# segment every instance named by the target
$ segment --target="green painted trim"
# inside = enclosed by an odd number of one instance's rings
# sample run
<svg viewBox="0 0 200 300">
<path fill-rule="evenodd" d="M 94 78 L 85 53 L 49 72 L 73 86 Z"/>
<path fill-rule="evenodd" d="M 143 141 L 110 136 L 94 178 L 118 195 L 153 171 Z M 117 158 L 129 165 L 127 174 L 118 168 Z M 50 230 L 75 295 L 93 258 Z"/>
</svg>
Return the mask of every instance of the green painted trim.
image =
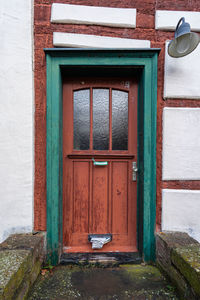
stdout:
<svg viewBox="0 0 200 300">
<path fill-rule="evenodd" d="M 47 251 L 49 258 L 53 264 L 57 264 L 60 246 L 62 242 L 62 170 L 62 123 L 62 84 L 60 68 L 54 59 L 48 55 L 47 56 L 47 128 Z"/>
<path fill-rule="evenodd" d="M 139 128 L 138 141 L 138 162 L 139 166 L 138 187 L 138 240 L 140 252 L 144 255 L 144 261 L 155 260 L 155 239 L 154 235 L 155 229 L 156 201 L 156 130 L 157 76 L 157 57 L 160 49 L 122 49 L 118 50 L 114 49 L 65 49 L 45 49 L 47 66 L 47 247 L 50 260 L 52 264 L 57 264 L 62 246 L 62 87 L 61 68 L 66 68 L 72 66 L 96 66 L 100 67 L 109 66 L 133 67 L 140 68 L 142 74 L 139 85 L 139 95 L 138 124 Z"/>
<path fill-rule="evenodd" d="M 144 167 L 143 154 L 144 134 L 143 109 L 144 105 L 143 101 L 144 93 L 144 82 L 143 77 L 144 70 L 141 77 L 141 78 L 139 82 L 138 91 L 138 119 L 137 117 L 138 122 L 137 126 L 138 130 L 138 138 L 137 149 L 138 159 L 137 163 L 138 167 L 137 186 L 137 239 L 138 249 L 141 255 L 143 254 L 143 177 L 144 171 L 143 173 Z"/>
<path fill-rule="evenodd" d="M 143 74 L 144 78 L 144 108 L 143 106 L 144 114 L 144 121 L 143 162 L 144 166 L 143 167 L 144 174 L 143 175 L 143 216 L 143 247 L 144 259 L 147 261 L 155 259 L 155 238 L 154 234 L 155 230 L 156 203 L 156 121 L 157 107 L 156 102 L 157 88 L 157 76 L 156 72 L 157 68 L 156 59 L 151 59 L 146 66 Z M 152 130 L 148 130 L 149 127 Z"/>
</svg>

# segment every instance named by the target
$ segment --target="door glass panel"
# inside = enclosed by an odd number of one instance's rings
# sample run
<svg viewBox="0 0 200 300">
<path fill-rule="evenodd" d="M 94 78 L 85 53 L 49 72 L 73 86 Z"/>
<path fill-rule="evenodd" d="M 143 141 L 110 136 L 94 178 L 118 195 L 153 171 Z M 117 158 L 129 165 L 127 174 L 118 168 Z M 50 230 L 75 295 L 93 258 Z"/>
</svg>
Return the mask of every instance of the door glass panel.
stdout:
<svg viewBox="0 0 200 300">
<path fill-rule="evenodd" d="M 96 150 L 108 150 L 109 148 L 109 89 L 93 89 L 93 149 Z"/>
<path fill-rule="evenodd" d="M 117 90 L 112 90 L 112 150 L 128 150 L 128 92 L 121 91 Z"/>
<path fill-rule="evenodd" d="M 74 149 L 77 150 L 87 150 L 89 149 L 90 141 L 90 89 L 86 89 L 84 90 L 75 91 L 74 94 L 73 101 L 74 99 L 73 108 L 73 120 L 74 135 L 73 139 L 74 143 Z"/>
</svg>

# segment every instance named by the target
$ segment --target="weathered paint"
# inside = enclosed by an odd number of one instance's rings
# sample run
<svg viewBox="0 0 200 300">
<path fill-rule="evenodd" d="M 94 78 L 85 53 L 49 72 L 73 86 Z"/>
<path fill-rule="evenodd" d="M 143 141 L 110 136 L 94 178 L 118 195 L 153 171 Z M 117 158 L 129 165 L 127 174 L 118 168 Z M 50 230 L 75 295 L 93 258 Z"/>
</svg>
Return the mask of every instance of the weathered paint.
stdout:
<svg viewBox="0 0 200 300">
<path fill-rule="evenodd" d="M 143 67 L 144 71 L 143 70 L 141 80 L 143 82 L 142 89 L 143 98 L 143 112 L 140 117 L 143 121 L 144 125 L 142 134 L 140 138 L 143 142 L 144 149 L 138 148 L 144 154 L 141 158 L 143 162 L 143 170 L 141 166 L 138 183 L 142 188 L 143 213 L 139 223 L 140 228 L 143 228 L 143 254 L 146 261 L 153 260 L 155 253 L 155 241 L 154 237 L 155 225 L 155 209 L 156 201 L 155 197 L 156 185 L 156 104 L 157 91 L 156 89 L 157 75 L 157 59 L 158 49 L 144 50 L 94 50 L 46 49 L 47 61 L 47 237 L 48 249 L 52 258 L 52 263 L 57 263 L 61 239 L 60 234 L 62 231 L 62 215 L 61 211 L 62 203 L 61 187 L 62 181 L 62 146 L 62 124 L 61 109 L 62 105 L 61 90 L 62 87 L 61 82 L 60 67 L 79 66 L 112 66 L 120 65 L 121 67 L 126 66 Z"/>
<path fill-rule="evenodd" d="M 48 54 L 47 56 L 47 68 L 48 72 L 47 77 L 47 156 L 46 160 L 47 164 L 47 252 L 52 262 L 54 263 L 58 261 L 58 255 L 60 246 L 62 243 L 62 89 L 61 74 L 59 66 L 56 61 L 52 59 Z"/>
<path fill-rule="evenodd" d="M 136 216 L 137 210 L 137 182 L 132 180 L 132 163 L 137 161 L 137 105 L 138 101 L 137 97 L 138 91 L 137 77 L 124 76 L 115 78 L 111 76 L 107 77 L 99 78 L 99 72 L 93 73 L 88 79 L 88 70 L 85 68 L 85 76 L 78 73 L 78 77 L 64 77 L 63 80 L 63 250 L 67 252 L 92 252 L 91 244 L 88 241 L 88 234 L 91 233 L 101 234 L 112 233 L 112 242 L 107 244 L 99 251 L 106 252 L 137 252 L 136 228 L 137 220 Z M 94 120 L 92 111 L 95 107 L 94 103 L 96 99 L 93 93 L 94 89 L 103 88 L 107 89 L 107 101 L 109 109 L 107 119 L 109 126 L 108 132 L 109 140 L 108 149 L 95 150 L 93 140 L 95 136 L 95 131 L 90 136 L 90 145 L 87 150 L 74 149 L 73 142 L 73 91 L 90 88 L 90 133 L 93 129 Z M 112 96 L 113 90 L 122 91 L 127 94 L 127 108 L 128 120 L 127 125 L 128 141 L 126 149 L 118 148 L 118 150 L 112 148 L 113 142 L 112 128 L 113 112 L 113 100 Z M 104 161 L 106 161 L 106 165 L 98 165 Z M 118 112 L 116 117 L 120 118 L 120 113 Z M 113 76 L 117 71 L 113 70 Z M 95 163 L 92 161 L 95 157 Z"/>
<path fill-rule="evenodd" d="M 32 231 L 33 201 L 33 156 L 34 152 L 33 133 L 33 117 L 34 113 L 33 100 L 32 43 L 33 39 L 32 30 L 32 0 L 23 0 L 19 1 L 12 0 L 0 2 L 0 80 L 0 97 L 1 101 L 0 108 L 0 125 L 1 129 L 0 148 L 0 225 L 0 242 L 6 238 L 9 234 Z"/>
</svg>

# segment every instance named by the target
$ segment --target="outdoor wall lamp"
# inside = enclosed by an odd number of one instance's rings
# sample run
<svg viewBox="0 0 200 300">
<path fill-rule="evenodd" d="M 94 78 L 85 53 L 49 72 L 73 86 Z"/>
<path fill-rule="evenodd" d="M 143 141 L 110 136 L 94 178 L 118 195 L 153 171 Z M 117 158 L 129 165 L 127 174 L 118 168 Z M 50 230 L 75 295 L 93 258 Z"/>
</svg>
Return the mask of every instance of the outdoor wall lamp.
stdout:
<svg viewBox="0 0 200 300">
<path fill-rule="evenodd" d="M 185 18 L 183 16 L 179 21 L 176 27 L 175 34 L 175 38 L 171 41 L 170 42 L 168 46 L 168 53 L 171 57 L 175 57 L 176 58 L 185 56 L 192 52 L 198 45 L 200 41 L 200 36 L 196 33 L 191 32 L 190 25 L 190 24 L 185 22 Z"/>
</svg>

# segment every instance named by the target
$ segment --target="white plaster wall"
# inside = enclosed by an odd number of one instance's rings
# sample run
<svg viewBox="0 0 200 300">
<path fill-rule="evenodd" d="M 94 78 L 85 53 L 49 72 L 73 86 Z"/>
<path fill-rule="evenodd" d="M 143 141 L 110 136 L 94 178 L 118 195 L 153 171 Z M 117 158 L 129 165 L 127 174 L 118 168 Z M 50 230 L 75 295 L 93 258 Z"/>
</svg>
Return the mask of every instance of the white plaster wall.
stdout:
<svg viewBox="0 0 200 300">
<path fill-rule="evenodd" d="M 171 31 L 175 30 L 177 24 L 180 19 L 180 18 L 185 17 L 185 22 L 189 23 L 192 31 L 200 31 L 200 21 L 199 23 L 200 17 L 200 12 L 188 11 L 182 11 L 162 10 L 157 10 L 155 16 L 155 28 L 159 30 L 162 30 Z"/>
<path fill-rule="evenodd" d="M 198 46 L 193 52 L 188 55 L 184 57 L 178 58 L 173 58 L 168 55 L 167 50 L 168 45 L 169 41 L 166 42 L 165 57 L 164 83 L 164 98 L 200 99 L 200 71 L 199 73 L 200 67 L 200 43 Z"/>
<path fill-rule="evenodd" d="M 56 3 L 53 3 L 51 13 L 51 22 L 56 23 L 60 23 L 83 24 L 93 24 L 106 26 L 121 27 L 127 27 L 136 28 L 136 9 L 132 8 L 121 8 L 105 7 L 97 6 L 99 7 L 92 6 L 76 5 Z"/>
<path fill-rule="evenodd" d="M 110 37 L 106 36 L 102 36 L 83 34 L 66 33 L 60 32 L 54 32 L 53 35 L 53 45 L 56 47 L 79 47 L 88 48 L 92 47 L 97 48 L 144 48 L 150 48 L 150 41 L 148 40 L 131 39 L 123 38 Z"/>
<path fill-rule="evenodd" d="M 200 180 L 200 108 L 164 108 L 163 115 L 163 180 Z"/>
<path fill-rule="evenodd" d="M 12 0 L 6 1 L 2 0 L 0 3 L 0 242 L 6 238 L 10 233 L 29 232 L 32 230 L 33 198 L 33 82 L 32 59 L 32 19 L 33 5 L 32 0 Z"/>
<path fill-rule="evenodd" d="M 187 232 L 191 236 L 200 242 L 200 190 L 181 190 L 167 189 L 163 189 L 162 194 L 162 230 Z"/>
</svg>

